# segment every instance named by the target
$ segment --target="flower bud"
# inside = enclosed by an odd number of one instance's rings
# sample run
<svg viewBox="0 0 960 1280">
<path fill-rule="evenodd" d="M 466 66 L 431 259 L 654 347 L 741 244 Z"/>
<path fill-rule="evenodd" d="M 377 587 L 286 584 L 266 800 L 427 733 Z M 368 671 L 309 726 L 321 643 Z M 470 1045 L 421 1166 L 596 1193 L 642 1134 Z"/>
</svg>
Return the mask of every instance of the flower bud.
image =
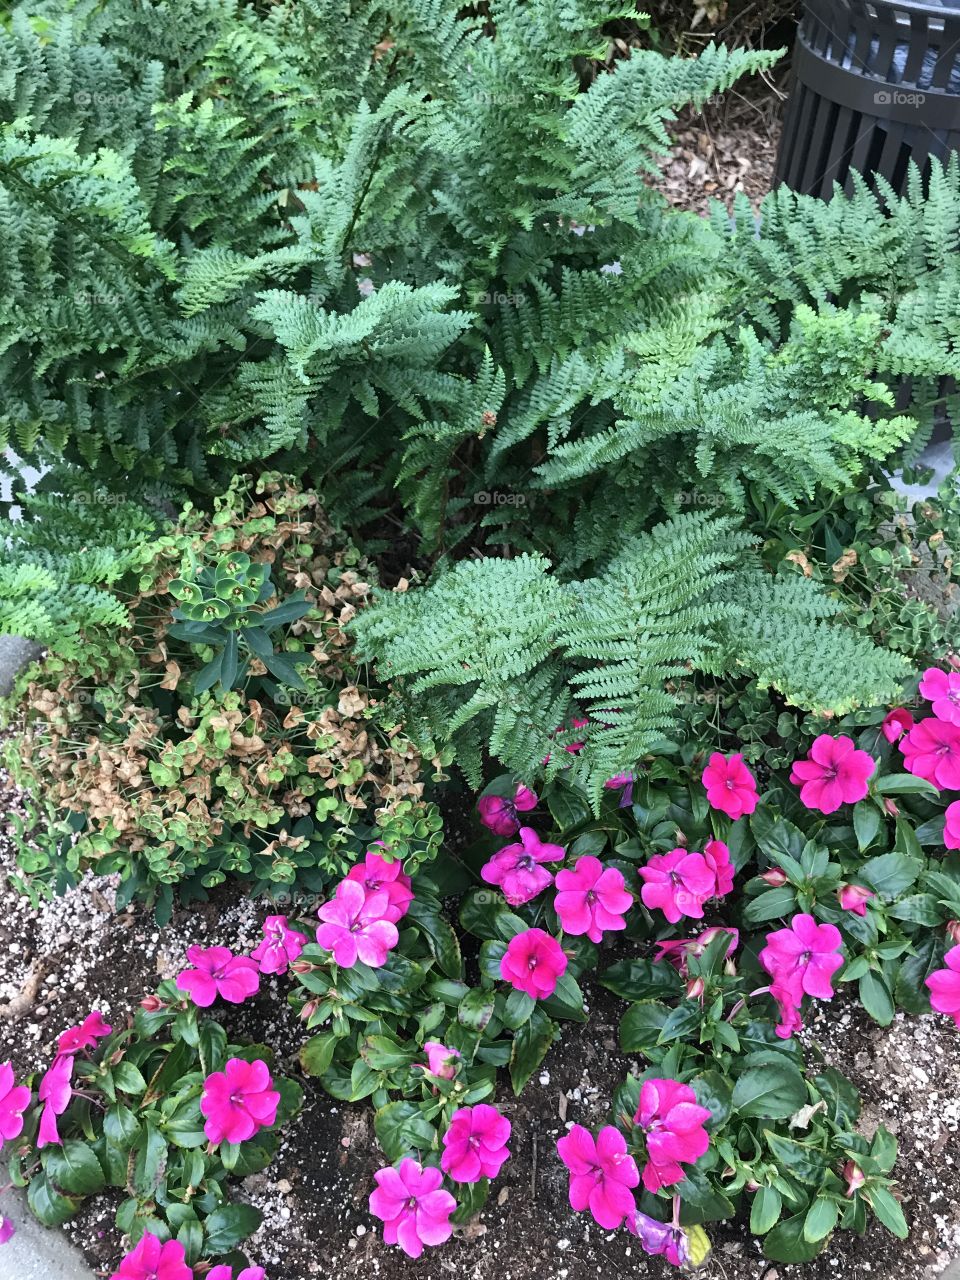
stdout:
<svg viewBox="0 0 960 1280">
<path fill-rule="evenodd" d="M 954 944 L 960 945 L 960 920 L 950 920 L 946 926 L 946 932 Z"/>
<path fill-rule="evenodd" d="M 750 1179 L 745 1185 L 747 1191 L 754 1193 L 760 1189 L 761 1184 L 752 1179 Z"/>
<path fill-rule="evenodd" d="M 773 887 L 781 887 L 787 883 L 787 875 L 781 868 L 772 868 L 762 874 L 760 878 L 764 880 L 769 885 Z"/>
<path fill-rule="evenodd" d="M 856 1163 L 851 1160 L 846 1163 L 843 1170 L 843 1176 L 847 1183 L 846 1197 L 850 1198 L 863 1186 L 866 1180 L 864 1173 Z"/>
<path fill-rule="evenodd" d="M 702 999 L 705 991 L 705 984 L 702 977 L 696 977 L 689 980 L 686 986 L 686 998 L 691 999 Z"/>
<path fill-rule="evenodd" d="M 900 812 L 898 807 L 894 801 L 888 797 L 883 798 L 883 806 L 887 814 L 895 818 L 898 817 Z"/>
<path fill-rule="evenodd" d="M 948 654 L 946 659 L 949 665 L 955 670 L 960 671 L 960 654 L 954 653 Z"/>
<path fill-rule="evenodd" d="M 166 1007 L 165 1003 L 155 994 L 149 994 L 140 1001 L 140 1007 L 149 1012 L 156 1012 Z"/>
<path fill-rule="evenodd" d="M 290 964 L 291 971 L 299 975 L 310 973 L 319 967 L 308 961 L 298 960 Z"/>
<path fill-rule="evenodd" d="M 301 1020 L 308 1021 L 316 1011 L 319 1003 L 315 1000 L 310 1000 L 305 1003 L 300 1012 L 299 1016 Z"/>
</svg>

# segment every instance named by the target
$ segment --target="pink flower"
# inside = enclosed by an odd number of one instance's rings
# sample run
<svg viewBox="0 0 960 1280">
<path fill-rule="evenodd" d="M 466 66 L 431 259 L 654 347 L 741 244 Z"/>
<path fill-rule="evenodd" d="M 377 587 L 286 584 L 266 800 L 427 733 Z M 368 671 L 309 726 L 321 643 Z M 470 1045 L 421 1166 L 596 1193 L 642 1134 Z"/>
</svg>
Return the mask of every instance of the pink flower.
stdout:
<svg viewBox="0 0 960 1280">
<path fill-rule="evenodd" d="M 448 1218 L 457 1206 L 454 1197 L 441 1187 L 443 1174 L 435 1167 L 423 1167 L 411 1158 L 405 1158 L 398 1168 L 386 1167 L 375 1174 L 376 1188 L 369 1197 L 369 1211 L 384 1222 L 383 1234 L 386 1244 L 398 1244 L 409 1257 L 419 1258 L 425 1245 L 437 1245 L 446 1241 L 453 1232 Z"/>
<path fill-rule="evenodd" d="M 603 785 L 606 790 L 621 790 L 621 796 L 618 807 L 623 808 L 629 807 L 632 803 L 634 780 L 634 774 L 627 772 L 616 775 L 606 780 Z"/>
<path fill-rule="evenodd" d="M 641 1086 L 639 1106 L 633 1122 L 645 1132 L 648 1161 L 643 1171 L 643 1185 L 651 1193 L 682 1180 L 685 1176 L 680 1163 L 693 1163 L 708 1150 L 709 1138 L 703 1126 L 712 1117 L 709 1110 L 697 1104 L 694 1089 L 671 1079 L 657 1079 L 645 1080 Z"/>
<path fill-rule="evenodd" d="M 775 1034 L 782 1039 L 788 1039 L 802 1029 L 802 1021 L 799 1008 L 799 1001 L 801 997 L 795 994 L 795 989 L 790 985 L 775 980 L 770 987 L 770 994 L 777 1004 L 779 1013 L 779 1022 L 775 1029 Z"/>
<path fill-rule="evenodd" d="M 472 1107 L 462 1107 L 455 1112 L 442 1139 L 444 1150 L 441 1160 L 441 1168 L 453 1181 L 461 1183 L 474 1183 L 483 1178 L 495 1178 L 510 1154 L 506 1147 L 511 1131 L 511 1124 L 493 1105 L 479 1104 Z"/>
<path fill-rule="evenodd" d="M 854 1161 L 850 1160 L 845 1165 L 843 1169 L 843 1176 L 847 1184 L 847 1189 L 845 1193 L 845 1198 L 851 1198 L 866 1183 L 866 1178 L 862 1170 Z"/>
<path fill-rule="evenodd" d="M 10 1062 L 0 1064 L 0 1143 L 19 1137 L 24 1125 L 22 1114 L 31 1101 L 31 1090 L 25 1086 L 15 1084 L 14 1070 Z"/>
<path fill-rule="evenodd" d="M 134 1249 L 123 1258 L 117 1270 L 109 1280 L 193 1280 L 193 1271 L 185 1262 L 185 1248 L 180 1242 L 173 1240 L 162 1243 L 156 1235 L 146 1231 Z"/>
<path fill-rule="evenodd" d="M 579 858 L 573 870 L 563 869 L 556 874 L 557 893 L 554 905 L 564 931 L 574 936 L 585 935 L 593 942 L 600 942 L 604 933 L 621 930 L 627 926 L 623 915 L 633 903 L 632 895 L 627 891 L 622 873 L 614 867 L 605 868 L 597 857 L 586 855 Z"/>
<path fill-rule="evenodd" d="M 904 765 L 908 771 L 927 780 L 940 789 L 960 790 L 960 727 L 939 719 L 929 718 L 915 725 L 899 744 L 905 758 Z"/>
<path fill-rule="evenodd" d="M 15 1233 L 16 1228 L 12 1220 L 4 1216 L 0 1216 L 0 1246 L 6 1243 L 12 1238 Z"/>
<path fill-rule="evenodd" d="M 249 1062 L 235 1057 L 227 1061 L 224 1071 L 211 1074 L 205 1078 L 200 1105 L 201 1112 L 206 1118 L 204 1131 L 209 1141 L 214 1144 L 222 1142 L 239 1143 L 252 1137 L 262 1128 L 271 1126 L 275 1122 L 281 1094 L 272 1088 L 272 1082 L 267 1064 L 259 1059 Z"/>
<path fill-rule="evenodd" d="M 391 907 L 388 891 L 381 889 L 368 895 L 358 881 L 347 878 L 338 885 L 334 899 L 322 905 L 317 913 L 323 922 L 317 932 L 317 940 L 320 946 L 332 951 L 337 964 L 346 968 L 352 967 L 359 960 L 375 968 L 382 967 L 386 962 L 389 950 L 397 945 L 399 934 L 395 924 L 386 916 Z"/>
<path fill-rule="evenodd" d="M 539 928 L 530 928 L 512 938 L 501 960 L 500 969 L 502 978 L 514 987 L 536 999 L 548 998 L 554 991 L 558 980 L 566 970 L 568 961 L 556 939 Z"/>
<path fill-rule="evenodd" d="M 635 1211 L 635 1202 L 632 1190 L 640 1182 L 636 1162 L 628 1152 L 624 1135 L 614 1126 L 604 1126 L 595 1140 L 590 1132 L 576 1123 L 557 1143 L 558 1154 L 569 1171 L 569 1203 L 577 1213 L 588 1208 L 599 1225 L 606 1229 L 616 1229 Z"/>
<path fill-rule="evenodd" d="M 497 835 L 506 836 L 514 834 L 520 826 L 518 812 L 527 812 L 536 808 L 538 798 L 531 790 L 522 784 L 517 786 L 512 798 L 494 795 L 484 796 L 476 803 L 481 822 Z"/>
<path fill-rule="evenodd" d="M 933 1009 L 950 1017 L 960 1027 L 960 946 L 954 946 L 944 957 L 947 968 L 931 973 L 924 983 L 931 991 L 931 1005 Z"/>
<path fill-rule="evenodd" d="M 766 945 L 759 954 L 761 965 L 776 983 L 791 993 L 795 1003 L 799 1004 L 804 993 L 822 999 L 831 999 L 834 993 L 831 983 L 833 973 L 844 964 L 839 952 L 842 944 L 841 934 L 835 926 L 829 923 L 819 924 L 809 914 L 796 914 L 787 928 L 766 935 Z"/>
<path fill-rule="evenodd" d="M 248 956 L 234 956 L 227 947 L 213 946 L 205 949 L 194 944 L 186 950 L 186 958 L 195 967 L 181 971 L 176 981 L 177 988 L 187 993 L 195 1005 L 204 1009 L 213 1004 L 218 995 L 228 1002 L 238 1004 L 259 990 L 259 973 L 256 961 Z"/>
<path fill-rule="evenodd" d="M 715 892 L 716 877 L 701 853 L 676 848 L 665 854 L 651 856 L 645 866 L 639 869 L 639 874 L 644 881 L 641 896 L 644 905 L 651 909 L 660 908 L 669 922 L 677 923 L 682 916 L 703 918 L 702 904 Z"/>
<path fill-rule="evenodd" d="M 58 1132 L 56 1118 L 66 1110 L 72 1096 L 71 1080 L 74 1062 L 73 1055 L 58 1055 L 40 1081 L 38 1092 L 38 1101 L 44 1104 L 37 1136 L 37 1148 L 50 1144 L 61 1145 L 61 1140 Z"/>
<path fill-rule="evenodd" d="M 960 849 L 960 801 L 954 801 L 947 808 L 945 814 L 945 822 L 944 839 L 945 847 L 951 849 Z"/>
<path fill-rule="evenodd" d="M 820 734 L 813 743 L 806 759 L 794 762 L 790 777 L 791 782 L 801 786 L 800 800 L 808 809 L 816 809 L 826 814 L 835 812 L 842 803 L 855 803 L 867 795 L 869 779 L 875 768 L 875 761 L 867 752 L 857 749 L 852 739 L 845 736 L 832 737 L 828 734 Z"/>
<path fill-rule="evenodd" d="M 703 932 L 695 939 L 680 939 L 656 942 L 657 953 L 654 957 L 654 962 L 658 963 L 666 960 L 677 968 L 682 974 L 687 975 L 687 966 L 689 958 L 699 958 L 717 935 L 723 933 L 729 936 L 729 944 L 726 955 L 728 959 L 733 955 L 739 944 L 739 930 L 728 927 L 711 927 Z"/>
<path fill-rule="evenodd" d="M 702 776 L 702 782 L 707 792 L 708 801 L 711 807 L 724 813 L 734 820 L 754 812 L 758 801 L 756 781 L 744 763 L 742 754 L 736 753 L 728 757 L 716 751 L 711 756 Z"/>
<path fill-rule="evenodd" d="M 571 729 L 583 729 L 589 727 L 589 719 L 585 717 L 572 716 L 570 723 Z M 576 754 L 583 750 L 584 746 L 586 745 L 584 741 L 577 741 L 567 745 L 564 749 L 567 753 Z M 560 726 L 558 732 L 562 733 L 566 731 L 564 726 Z"/>
<path fill-rule="evenodd" d="M 414 897 L 411 878 L 403 870 L 400 860 L 389 862 L 376 853 L 367 852 L 364 863 L 353 866 L 347 876 L 348 880 L 356 881 L 363 885 L 368 895 L 383 891 L 387 894 L 388 904 L 382 915 L 383 919 L 396 923 L 407 913 L 410 903 Z"/>
<path fill-rule="evenodd" d="M 508 904 L 517 905 L 530 901 L 552 883 L 553 875 L 539 864 L 562 861 L 566 851 L 559 845 L 542 842 L 534 829 L 527 827 L 520 827 L 520 842 L 506 846 L 497 852 L 481 869 L 481 877 L 487 883 L 500 886 Z"/>
<path fill-rule="evenodd" d="M 112 1032 L 112 1027 L 105 1023 L 99 1011 L 92 1011 L 84 1020 L 80 1026 L 68 1029 L 60 1037 L 58 1043 L 58 1054 L 74 1054 L 84 1049 L 94 1048 L 98 1039 L 107 1037 Z"/>
<path fill-rule="evenodd" d="M 689 1258 L 689 1248 L 687 1236 L 682 1228 L 662 1223 L 638 1211 L 632 1215 L 628 1215 L 625 1224 L 629 1232 L 637 1237 L 645 1253 L 651 1256 L 662 1256 L 671 1264 L 678 1267 L 684 1266 Z"/>
<path fill-rule="evenodd" d="M 882 722 L 881 730 L 888 743 L 895 743 L 914 726 L 914 718 L 910 711 L 904 708 L 895 708 L 888 713 Z"/>
<path fill-rule="evenodd" d="M 931 702 L 934 716 L 941 721 L 960 726 L 960 672 L 955 671 L 948 673 L 933 667 L 926 670 L 919 684 L 920 695 Z"/>
<path fill-rule="evenodd" d="M 427 1056 L 427 1065 L 420 1064 L 425 1071 L 439 1079 L 449 1080 L 455 1078 L 458 1068 L 458 1064 L 462 1056 L 458 1050 L 446 1047 L 441 1042 L 429 1041 L 423 1045 Z"/>
<path fill-rule="evenodd" d="M 716 839 L 710 839 L 704 844 L 703 857 L 715 880 L 714 890 L 710 897 L 721 897 L 732 891 L 734 882 L 734 868 L 730 859 L 729 848 L 724 842 Z"/>
<path fill-rule="evenodd" d="M 851 911 L 863 918 L 866 914 L 866 903 L 877 895 L 873 892 L 859 885 L 851 884 L 844 884 L 839 887 L 837 894 L 840 905 L 844 910 Z"/>
<path fill-rule="evenodd" d="M 234 1280 L 232 1267 L 226 1264 L 221 1264 L 212 1268 L 206 1275 L 204 1280 Z M 257 1266 L 252 1266 L 243 1269 L 238 1274 L 235 1280 L 264 1280 L 265 1275 L 264 1268 Z"/>
<path fill-rule="evenodd" d="M 286 915 L 270 915 L 265 918 L 263 929 L 263 939 L 251 953 L 250 958 L 256 962 L 262 974 L 285 974 L 289 964 L 297 960 L 307 940 L 305 935 L 289 927 Z"/>
</svg>

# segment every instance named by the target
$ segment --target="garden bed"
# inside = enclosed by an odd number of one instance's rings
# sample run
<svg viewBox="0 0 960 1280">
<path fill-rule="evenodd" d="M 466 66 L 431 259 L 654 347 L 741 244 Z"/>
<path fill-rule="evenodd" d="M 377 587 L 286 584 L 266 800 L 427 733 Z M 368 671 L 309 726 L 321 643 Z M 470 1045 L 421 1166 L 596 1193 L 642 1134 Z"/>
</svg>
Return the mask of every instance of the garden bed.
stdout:
<svg viewBox="0 0 960 1280">
<path fill-rule="evenodd" d="M 378 1225 L 366 1209 L 375 1171 L 384 1163 L 375 1143 L 370 1106 L 335 1102 L 314 1079 L 303 1078 L 307 1101 L 297 1123 L 289 1128 L 274 1164 L 246 1180 L 241 1193 L 264 1212 L 264 1223 L 247 1247 L 270 1276 L 299 1280 L 336 1275 L 397 1280 L 413 1272 L 427 1280 L 460 1274 L 479 1280 L 586 1280 L 593 1275 L 671 1275 L 668 1265 L 645 1257 L 626 1232 L 606 1232 L 569 1208 L 566 1173 L 556 1154 L 555 1142 L 574 1121 L 595 1129 L 607 1116 L 613 1091 L 638 1061 L 618 1051 L 617 1027 L 625 1005 L 600 987 L 586 988 L 592 1018 L 585 1025 L 565 1024 L 564 1034 L 519 1100 L 502 1087 L 497 1102 L 512 1123 L 511 1156 L 486 1207 L 451 1244 L 417 1264 L 383 1246 Z M 802 1267 L 770 1263 L 736 1222 L 712 1230 L 714 1251 L 701 1274 L 719 1280 L 838 1280 L 930 1280 L 960 1255 L 960 1033 L 946 1018 L 898 1016 L 890 1029 L 878 1028 L 852 1001 L 815 1008 L 803 1039 L 852 1080 L 864 1096 L 863 1133 L 882 1121 L 902 1144 L 897 1170 L 911 1234 L 905 1245 L 873 1223 L 864 1239 L 841 1233 L 819 1259 Z M 0 1002 L 16 999 L 39 964 L 45 976 L 21 1014 L 0 1020 L 0 1060 L 13 1060 L 18 1077 L 48 1065 L 59 1033 L 95 1007 L 119 1024 L 159 982 L 180 972 L 186 946 L 222 944 L 243 953 L 259 939 L 262 907 L 232 890 L 220 890 L 205 904 L 178 911 L 162 932 L 145 908 L 116 909 L 113 879 L 90 876 L 63 897 L 32 910 L 4 876 L 0 890 Z M 272 1044 L 287 1070 L 297 1075 L 297 1053 L 307 1034 L 285 1002 L 287 979 L 265 979 L 260 995 L 240 1008 L 220 1006 L 230 1037 Z M 113 1223 L 119 1192 L 92 1199 L 65 1228 L 98 1274 L 109 1274 L 123 1254 L 122 1235 Z M 13 865 L 12 851 L 0 840 L 0 865 L 6 874 Z"/>
</svg>

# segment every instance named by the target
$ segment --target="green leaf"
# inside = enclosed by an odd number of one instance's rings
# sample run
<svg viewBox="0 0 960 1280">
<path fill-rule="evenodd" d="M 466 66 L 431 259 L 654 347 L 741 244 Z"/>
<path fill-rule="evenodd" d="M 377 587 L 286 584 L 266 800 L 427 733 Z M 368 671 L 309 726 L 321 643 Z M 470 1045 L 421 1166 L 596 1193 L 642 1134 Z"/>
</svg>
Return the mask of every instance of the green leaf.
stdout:
<svg viewBox="0 0 960 1280">
<path fill-rule="evenodd" d="M 870 1204 L 876 1217 L 893 1235 L 900 1239 L 907 1239 L 910 1231 L 899 1203 L 887 1188 L 877 1185 L 866 1187 L 862 1193 Z"/>
<path fill-rule="evenodd" d="M 322 1076 L 329 1067 L 338 1043 L 338 1038 L 331 1033 L 322 1033 L 313 1036 L 300 1048 L 299 1057 L 302 1068 L 307 1075 L 316 1076 Z"/>
<path fill-rule="evenodd" d="M 121 1092 L 138 1095 L 146 1091 L 147 1083 L 138 1068 L 128 1061 L 123 1060 L 113 1068 L 113 1075 L 116 1088 Z"/>
<path fill-rule="evenodd" d="M 733 1092 L 732 1105 L 734 1114 L 744 1117 L 756 1117 L 774 1119 L 785 1119 L 791 1117 L 807 1100 L 806 1086 L 799 1070 L 787 1062 L 772 1062 L 768 1065 L 748 1069 L 736 1081 Z"/>
<path fill-rule="evenodd" d="M 483 1031 L 493 1015 L 495 1004 L 494 996 L 490 993 L 479 988 L 473 988 L 467 992 L 460 1004 L 458 1011 L 458 1022 L 469 1029 L 479 1032 Z"/>
<path fill-rule="evenodd" d="M 859 983 L 859 997 L 867 1013 L 882 1026 L 888 1026 L 892 1022 L 895 1010 L 892 996 L 884 979 L 873 970 L 861 976 Z"/>
<path fill-rule="evenodd" d="M 463 977 L 463 962 L 457 935 L 449 923 L 445 920 L 432 908 L 414 898 L 408 907 L 407 919 L 414 922 L 424 937 L 431 952 L 441 970 L 451 979 L 459 979 Z"/>
<path fill-rule="evenodd" d="M 780 919 L 792 915 L 796 908 L 796 892 L 789 884 L 777 887 L 770 888 L 747 902 L 743 912 L 745 920 L 753 924 L 761 923 L 773 919 Z"/>
<path fill-rule="evenodd" d="M 904 794 L 920 794 L 934 800 L 938 798 L 939 793 L 936 787 L 925 779 L 913 774 L 905 773 L 887 775 L 877 779 L 873 785 L 876 792 L 881 795 Z"/>
<path fill-rule="evenodd" d="M 103 1170 L 93 1150 L 84 1142 L 74 1139 L 65 1139 L 60 1146 L 48 1146 L 43 1153 L 43 1166 L 49 1180 L 60 1190 L 71 1195 L 88 1195 L 102 1190 L 105 1184 Z"/>
<path fill-rule="evenodd" d="M 45 1174 L 41 1173 L 31 1179 L 27 1191 L 28 1204 L 35 1216 L 44 1226 L 51 1227 L 60 1226 L 78 1211 L 83 1201 L 79 1198 L 66 1196 L 57 1191 L 50 1183 Z"/>
<path fill-rule="evenodd" d="M 775 1161 L 779 1163 L 783 1172 L 806 1184 L 819 1189 L 822 1185 L 825 1173 L 828 1167 L 827 1158 L 819 1151 L 809 1145 L 780 1136 L 769 1130 L 764 1130 L 764 1139 Z"/>
<path fill-rule="evenodd" d="M 558 1031 L 558 1027 L 541 1008 L 536 1007 L 528 1020 L 519 1028 L 514 1037 L 509 1068 L 514 1093 L 518 1096 L 549 1050 Z"/>
<path fill-rule="evenodd" d="M 164 1178 L 167 1164 L 167 1144 L 163 1137 L 152 1123 L 147 1122 L 138 1142 L 133 1181 L 133 1186 L 143 1198 L 151 1198 Z"/>
<path fill-rule="evenodd" d="M 883 818 L 876 806 L 868 801 L 860 801 L 853 806 L 853 822 L 859 850 L 864 851 L 871 845 L 879 832 Z"/>
<path fill-rule="evenodd" d="M 375 1112 L 374 1125 L 377 1138 L 389 1161 L 394 1163 L 406 1155 L 419 1154 L 434 1149 L 438 1143 L 438 1135 L 434 1127 L 414 1103 L 402 1099 L 387 1104 Z"/>
<path fill-rule="evenodd" d="M 764 1244 L 764 1255 L 775 1261 L 786 1263 L 799 1263 L 811 1261 L 824 1249 L 825 1240 L 811 1242 L 805 1239 L 804 1233 L 806 1210 L 785 1220 L 775 1227 L 766 1237 Z"/>
<path fill-rule="evenodd" d="M 129 1148 L 135 1140 L 140 1130 L 140 1123 L 132 1111 L 120 1102 L 109 1107 L 105 1113 L 103 1129 L 105 1137 L 118 1147 L 124 1149 Z"/>
<path fill-rule="evenodd" d="M 779 1219 L 781 1213 L 782 1203 L 781 1195 L 775 1188 L 767 1186 L 761 1186 L 755 1194 L 751 1208 L 750 1221 L 750 1230 L 753 1235 L 764 1235 L 774 1227 Z"/>
<path fill-rule="evenodd" d="M 546 1013 L 551 1017 L 581 1022 L 585 1022 L 589 1019 L 584 1009 L 583 995 L 578 983 L 568 971 L 558 979 L 556 987 L 551 996 L 541 1002 Z"/>
<path fill-rule="evenodd" d="M 511 1030 L 516 1030 L 528 1020 L 536 1006 L 536 1000 L 524 992 L 512 988 L 504 999 L 501 1020 L 506 1027 Z"/>
<path fill-rule="evenodd" d="M 621 1020 L 620 1029 L 620 1044 L 624 1052 L 637 1052 L 647 1054 L 658 1044 L 660 1033 L 668 1016 L 669 1010 L 661 1003 L 654 1001 L 644 1001 L 632 1005 Z"/>
<path fill-rule="evenodd" d="M 673 966 L 667 963 L 657 963 L 642 959 L 622 960 L 608 968 L 599 976 L 600 984 L 621 998 L 630 1001 L 679 996 L 683 987 L 682 980 Z"/>
<path fill-rule="evenodd" d="M 664 1044 L 673 1040 L 682 1039 L 694 1035 L 700 1027 L 703 1017 L 703 1012 L 698 1002 L 693 1000 L 683 1002 L 670 1011 L 661 1028 L 657 1043 Z"/>
<path fill-rule="evenodd" d="M 457 1195 L 458 1207 L 451 1217 L 451 1221 L 459 1225 L 465 1224 L 481 1210 L 487 1199 L 491 1181 L 487 1178 L 480 1178 L 476 1183 L 460 1183 L 457 1187 Z"/>
<path fill-rule="evenodd" d="M 404 1046 L 387 1036 L 368 1036 L 360 1046 L 361 1057 L 375 1070 L 388 1071 L 408 1066 L 416 1052 L 415 1048 Z"/>
<path fill-rule="evenodd" d="M 947 918 L 946 913 L 941 909 L 935 896 L 927 893 L 919 893 L 899 899 L 889 907 L 888 913 L 892 918 L 911 923 L 934 927 Z"/>
<path fill-rule="evenodd" d="M 923 863 L 921 859 L 899 852 L 892 852 L 866 860 L 859 869 L 859 876 L 880 895 L 891 899 L 899 896 L 914 885 L 922 869 Z"/>
<path fill-rule="evenodd" d="M 207 1217 L 204 1223 L 205 1240 L 204 1253 L 208 1255 L 215 1255 L 228 1253 L 257 1230 L 262 1222 L 262 1214 L 251 1205 L 242 1203 L 223 1205 Z"/>
<path fill-rule="evenodd" d="M 933 972 L 943 967 L 944 945 L 943 939 L 932 932 L 915 943 L 915 955 L 905 957 L 901 962 L 895 986 L 895 997 L 899 1006 L 909 1012 L 918 1014 L 930 1011 L 929 992 L 925 985 L 925 980 Z"/>
<path fill-rule="evenodd" d="M 839 1215 L 840 1207 L 837 1200 L 823 1196 L 818 1196 L 811 1204 L 804 1219 L 803 1236 L 804 1240 L 810 1243 L 816 1243 L 822 1241 L 829 1236 L 836 1226 Z"/>
</svg>

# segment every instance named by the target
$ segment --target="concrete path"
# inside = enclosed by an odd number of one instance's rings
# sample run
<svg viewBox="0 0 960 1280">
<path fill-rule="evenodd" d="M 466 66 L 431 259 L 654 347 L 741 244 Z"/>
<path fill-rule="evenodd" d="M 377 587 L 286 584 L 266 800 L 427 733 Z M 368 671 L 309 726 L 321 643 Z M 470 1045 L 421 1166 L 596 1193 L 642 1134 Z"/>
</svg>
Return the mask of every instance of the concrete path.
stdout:
<svg viewBox="0 0 960 1280">
<path fill-rule="evenodd" d="M 60 1231 L 43 1228 L 29 1211 L 24 1193 L 15 1188 L 3 1193 L 2 1206 L 4 1214 L 15 1222 L 16 1232 L 7 1244 L 0 1246 L 0 1280 L 95 1280 L 93 1272 L 88 1268 L 80 1254 Z"/>
</svg>

